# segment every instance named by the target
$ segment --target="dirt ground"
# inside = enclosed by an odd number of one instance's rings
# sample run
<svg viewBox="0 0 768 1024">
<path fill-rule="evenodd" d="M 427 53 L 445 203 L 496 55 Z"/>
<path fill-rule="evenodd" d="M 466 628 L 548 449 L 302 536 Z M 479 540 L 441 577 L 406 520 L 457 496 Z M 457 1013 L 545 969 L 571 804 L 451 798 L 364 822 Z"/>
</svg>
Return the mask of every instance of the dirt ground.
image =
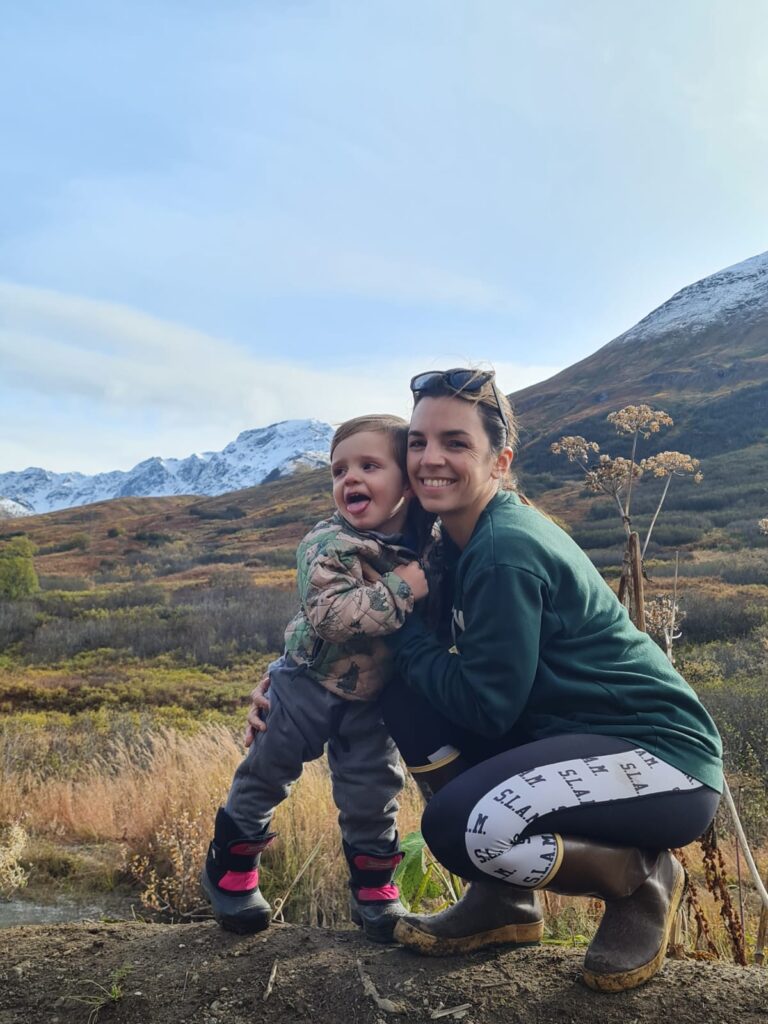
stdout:
<svg viewBox="0 0 768 1024">
<path fill-rule="evenodd" d="M 641 989 L 616 995 L 595 994 L 580 982 L 581 951 L 547 947 L 442 959 L 419 958 L 397 947 L 372 946 L 355 931 L 330 932 L 288 925 L 275 926 L 260 935 L 241 937 L 222 932 L 212 923 L 176 926 L 139 923 L 22 926 L 0 932 L 0 1024 L 220 1024 L 252 1024 L 267 1015 L 277 1023 L 320 1021 L 369 1024 L 463 1020 L 464 1024 L 542 1024 L 546 1022 L 618 1024 L 701 1024 L 764 1024 L 768 1018 L 768 969 L 668 959 L 663 974 Z"/>
</svg>

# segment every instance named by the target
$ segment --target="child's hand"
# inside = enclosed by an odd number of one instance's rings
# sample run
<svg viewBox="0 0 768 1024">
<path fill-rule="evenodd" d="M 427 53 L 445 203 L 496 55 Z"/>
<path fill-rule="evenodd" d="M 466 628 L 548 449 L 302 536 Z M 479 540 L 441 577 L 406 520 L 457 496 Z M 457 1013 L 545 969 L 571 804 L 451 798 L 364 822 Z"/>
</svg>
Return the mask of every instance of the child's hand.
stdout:
<svg viewBox="0 0 768 1024">
<path fill-rule="evenodd" d="M 266 717 L 269 711 L 270 703 L 266 695 L 270 685 L 270 676 L 266 673 L 251 693 L 252 704 L 247 716 L 247 724 L 244 736 L 244 742 L 246 747 L 250 746 L 255 738 L 256 733 L 266 731 L 267 725 L 262 715 Z"/>
<path fill-rule="evenodd" d="M 414 561 L 407 564 L 396 567 L 393 572 L 402 578 L 410 587 L 417 601 L 427 596 L 429 589 L 427 580 L 424 572 L 418 561 Z"/>
</svg>

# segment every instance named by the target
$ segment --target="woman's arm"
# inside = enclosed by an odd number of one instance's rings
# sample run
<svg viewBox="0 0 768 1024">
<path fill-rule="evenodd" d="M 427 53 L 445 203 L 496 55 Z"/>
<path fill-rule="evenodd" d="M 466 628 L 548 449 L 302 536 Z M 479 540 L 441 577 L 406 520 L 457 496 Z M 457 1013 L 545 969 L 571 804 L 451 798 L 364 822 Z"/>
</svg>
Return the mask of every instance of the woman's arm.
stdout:
<svg viewBox="0 0 768 1024">
<path fill-rule="evenodd" d="M 539 577 L 522 569 L 497 565 L 475 575 L 460 596 L 464 630 L 457 637 L 457 654 L 450 653 L 430 634 L 417 616 L 410 616 L 403 627 L 388 638 L 388 645 L 395 655 L 396 667 L 409 683 L 448 717 L 471 731 L 488 736 L 499 736 L 509 731 L 526 706 L 538 669 L 542 614 L 545 600 L 545 584 Z"/>
</svg>

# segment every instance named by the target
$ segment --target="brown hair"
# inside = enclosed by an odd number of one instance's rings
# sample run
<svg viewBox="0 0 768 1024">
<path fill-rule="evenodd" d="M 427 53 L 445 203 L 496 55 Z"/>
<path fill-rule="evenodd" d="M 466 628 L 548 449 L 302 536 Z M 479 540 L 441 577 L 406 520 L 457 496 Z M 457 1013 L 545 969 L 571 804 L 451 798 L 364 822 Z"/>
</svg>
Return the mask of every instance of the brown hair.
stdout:
<svg viewBox="0 0 768 1024">
<path fill-rule="evenodd" d="M 483 428 L 488 438 L 492 454 L 498 455 L 505 446 L 517 450 L 519 436 L 516 418 L 508 399 L 492 380 L 488 380 L 476 390 L 467 390 L 468 385 L 455 390 L 448 385 L 437 382 L 426 391 L 414 394 L 414 408 L 423 397 L 450 397 L 470 402 L 476 406 Z M 510 469 L 505 475 L 502 485 L 504 489 L 516 489 L 516 478 Z M 499 405 L 503 410 L 508 425 L 506 429 L 499 411 Z M 485 371 L 477 370 L 477 377 Z M 471 378 L 468 384 L 473 383 Z"/>
<path fill-rule="evenodd" d="M 404 476 L 407 480 L 406 460 L 407 448 L 408 422 L 400 417 L 388 414 L 371 414 L 353 418 L 343 422 L 337 428 L 331 441 L 330 454 L 332 459 L 335 448 L 344 440 L 359 433 L 366 432 L 383 433 L 389 437 L 393 455 L 401 469 Z"/>
</svg>

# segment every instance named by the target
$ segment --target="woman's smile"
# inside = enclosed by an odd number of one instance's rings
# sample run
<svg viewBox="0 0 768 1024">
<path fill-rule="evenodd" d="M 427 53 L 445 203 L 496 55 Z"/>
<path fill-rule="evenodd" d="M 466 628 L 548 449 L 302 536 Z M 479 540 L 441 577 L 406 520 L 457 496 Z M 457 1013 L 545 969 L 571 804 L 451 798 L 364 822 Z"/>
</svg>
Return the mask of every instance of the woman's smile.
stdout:
<svg viewBox="0 0 768 1024">
<path fill-rule="evenodd" d="M 420 477 L 419 481 L 423 487 L 433 489 L 438 489 L 447 487 L 456 482 L 456 480 L 451 478 Z"/>
</svg>

